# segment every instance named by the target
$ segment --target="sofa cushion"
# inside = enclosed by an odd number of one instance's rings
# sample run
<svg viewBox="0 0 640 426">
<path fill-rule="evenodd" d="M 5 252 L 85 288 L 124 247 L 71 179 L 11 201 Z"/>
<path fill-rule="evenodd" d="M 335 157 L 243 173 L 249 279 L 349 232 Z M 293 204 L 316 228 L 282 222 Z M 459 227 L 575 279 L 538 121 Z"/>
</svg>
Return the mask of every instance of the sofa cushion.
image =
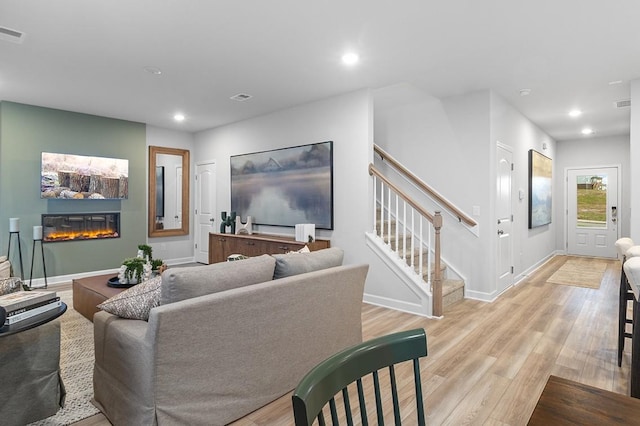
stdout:
<svg viewBox="0 0 640 426">
<path fill-rule="evenodd" d="M 160 298 L 160 289 L 162 278 L 158 276 L 132 287 L 106 300 L 97 306 L 100 309 L 120 317 L 129 319 L 148 320 L 150 310 L 154 307 L 159 306 Z"/>
<path fill-rule="evenodd" d="M 233 262 L 223 262 L 202 266 L 178 268 L 170 268 L 162 274 L 163 280 L 161 288 L 161 298 L 160 302 L 162 305 L 204 295 L 272 280 L 275 266 L 275 261 L 269 254 Z"/>
<path fill-rule="evenodd" d="M 306 253 L 291 252 L 291 253 L 274 255 L 276 262 L 273 279 L 277 279 L 313 271 L 325 269 L 332 267 L 341 266 L 343 261 L 344 253 L 342 249 L 335 247 Z"/>
</svg>

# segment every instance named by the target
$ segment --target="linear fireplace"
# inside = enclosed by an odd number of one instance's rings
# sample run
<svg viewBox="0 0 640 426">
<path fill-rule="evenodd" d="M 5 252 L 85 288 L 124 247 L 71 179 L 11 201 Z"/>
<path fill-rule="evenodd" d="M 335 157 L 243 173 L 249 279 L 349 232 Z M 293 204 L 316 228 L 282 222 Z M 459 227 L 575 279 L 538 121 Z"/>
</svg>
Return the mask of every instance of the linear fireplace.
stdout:
<svg viewBox="0 0 640 426">
<path fill-rule="evenodd" d="M 120 213 L 88 213 L 86 214 L 42 214 L 43 238 L 43 242 L 54 242 L 120 238 Z"/>
</svg>

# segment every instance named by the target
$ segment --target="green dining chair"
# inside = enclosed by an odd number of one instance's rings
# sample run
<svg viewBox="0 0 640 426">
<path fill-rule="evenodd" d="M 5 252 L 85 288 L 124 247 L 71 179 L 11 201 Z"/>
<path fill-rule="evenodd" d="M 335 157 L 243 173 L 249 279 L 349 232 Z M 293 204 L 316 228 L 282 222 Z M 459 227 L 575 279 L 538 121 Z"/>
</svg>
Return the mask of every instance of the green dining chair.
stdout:
<svg viewBox="0 0 640 426">
<path fill-rule="evenodd" d="M 358 409 L 362 425 L 368 425 L 367 396 L 375 399 L 375 416 L 378 420 L 372 424 L 384 425 L 384 406 L 383 401 L 388 400 L 388 395 L 383 395 L 385 388 L 381 388 L 379 371 L 388 370 L 390 384 L 389 389 L 393 410 L 395 425 L 402 425 L 395 365 L 408 361 L 413 361 L 413 369 L 415 397 L 415 411 L 418 426 L 425 425 L 425 418 L 420 375 L 419 358 L 427 355 L 427 343 L 425 331 L 421 328 L 392 334 L 370 340 L 346 349 L 330 357 L 315 367 L 303 378 L 292 395 L 295 426 L 309 426 L 317 419 L 320 426 L 326 425 L 323 410 L 328 403 L 333 425 L 339 425 L 338 406 L 343 405 L 347 425 L 353 425 L 352 402 L 349 395 L 348 385 L 356 382 Z M 364 391 L 363 378 L 371 374 L 373 381 L 373 394 Z M 335 397 L 342 392 L 341 404 L 337 404 Z M 409 424 L 417 424 L 413 419 Z M 403 394 L 401 400 L 407 397 Z"/>
</svg>

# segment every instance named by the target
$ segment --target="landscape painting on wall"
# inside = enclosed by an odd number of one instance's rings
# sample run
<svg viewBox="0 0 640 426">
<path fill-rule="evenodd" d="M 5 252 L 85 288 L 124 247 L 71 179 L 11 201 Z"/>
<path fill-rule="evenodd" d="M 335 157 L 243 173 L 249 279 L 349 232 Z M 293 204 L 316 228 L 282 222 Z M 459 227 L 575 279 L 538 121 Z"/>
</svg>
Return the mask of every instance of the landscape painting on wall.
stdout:
<svg viewBox="0 0 640 426">
<path fill-rule="evenodd" d="M 55 153 L 42 152 L 41 165 L 41 198 L 54 199 L 128 199 L 128 160 L 124 159 L 111 158 Z"/>
<path fill-rule="evenodd" d="M 316 229 L 333 229 L 333 146 L 332 141 L 248 154 L 230 156 L 231 174 L 231 208 L 244 222 L 247 216 L 251 216 L 254 224 L 292 227 L 299 223 L 314 223 Z"/>
<path fill-rule="evenodd" d="M 552 213 L 552 160 L 533 149 L 529 151 L 529 229 L 545 225 L 551 223 Z"/>
</svg>

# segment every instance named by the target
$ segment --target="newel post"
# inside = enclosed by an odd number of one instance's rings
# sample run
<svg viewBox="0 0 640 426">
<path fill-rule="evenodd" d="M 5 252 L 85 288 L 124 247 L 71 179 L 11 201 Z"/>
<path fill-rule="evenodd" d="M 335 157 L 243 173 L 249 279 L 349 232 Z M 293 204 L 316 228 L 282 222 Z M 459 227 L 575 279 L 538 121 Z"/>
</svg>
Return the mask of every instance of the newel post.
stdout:
<svg viewBox="0 0 640 426">
<path fill-rule="evenodd" d="M 443 223 L 443 219 L 440 212 L 436 211 L 434 215 L 433 225 L 435 233 L 434 262 L 435 273 L 432 285 L 432 295 L 433 299 L 432 314 L 434 316 L 441 317 L 443 313 L 442 276 L 441 266 L 440 239 L 440 231 Z"/>
</svg>

